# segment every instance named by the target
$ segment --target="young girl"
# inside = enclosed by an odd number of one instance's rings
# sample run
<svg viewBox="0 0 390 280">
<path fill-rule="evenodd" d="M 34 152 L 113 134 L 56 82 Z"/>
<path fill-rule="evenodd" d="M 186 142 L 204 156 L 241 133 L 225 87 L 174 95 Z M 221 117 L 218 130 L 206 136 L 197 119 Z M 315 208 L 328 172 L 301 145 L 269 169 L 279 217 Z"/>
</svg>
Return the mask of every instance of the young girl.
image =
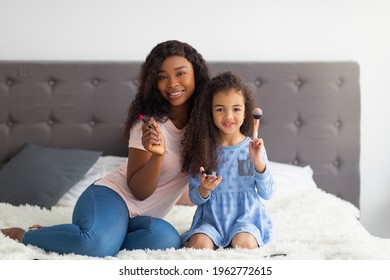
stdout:
<svg viewBox="0 0 390 280">
<path fill-rule="evenodd" d="M 252 112 L 254 105 L 250 90 L 241 79 L 230 72 L 225 72 L 212 79 L 210 85 L 210 95 L 204 95 L 202 100 L 203 110 L 197 111 L 196 118 L 199 126 L 190 126 L 186 133 L 191 142 L 185 145 L 186 156 L 183 168 L 191 173 L 189 186 L 191 201 L 198 206 L 190 229 L 181 236 L 185 247 L 214 249 L 218 247 L 249 248 L 257 248 L 267 243 L 270 238 L 272 224 L 261 199 L 270 199 L 274 191 L 274 182 L 267 164 L 268 160 L 264 146 L 263 139 L 252 139 L 247 136 L 253 129 L 253 119 Z M 214 171 L 217 175 L 210 175 Z"/>
<path fill-rule="evenodd" d="M 179 248 L 181 244 L 180 236 L 173 226 L 161 219 L 174 205 L 188 184 L 188 174 L 181 172 L 180 157 L 180 146 L 197 98 L 207 93 L 207 85 L 209 81 L 208 67 L 201 55 L 190 45 L 177 41 L 166 41 L 154 47 L 141 67 L 139 78 L 140 82 L 137 94 L 129 109 L 128 116 L 125 126 L 125 138 L 128 143 L 128 161 L 111 173 L 93 183 L 80 197 L 75 207 L 71 224 L 43 227 L 36 225 L 26 232 L 20 228 L 2 229 L 2 233 L 26 245 L 31 244 L 49 251 L 60 253 L 72 253 L 100 257 L 116 255 L 120 249 L 156 249 Z M 138 119 L 142 113 L 147 119 L 154 117 L 145 124 Z"/>
</svg>

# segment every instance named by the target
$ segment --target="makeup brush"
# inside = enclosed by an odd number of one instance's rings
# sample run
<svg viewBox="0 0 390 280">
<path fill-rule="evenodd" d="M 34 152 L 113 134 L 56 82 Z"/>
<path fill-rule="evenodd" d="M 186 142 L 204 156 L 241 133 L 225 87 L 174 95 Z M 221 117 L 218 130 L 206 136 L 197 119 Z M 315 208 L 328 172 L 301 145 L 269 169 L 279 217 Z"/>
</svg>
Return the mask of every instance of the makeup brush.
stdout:
<svg viewBox="0 0 390 280">
<path fill-rule="evenodd" d="M 258 132 L 260 124 L 260 120 L 262 116 L 263 113 L 261 109 L 259 108 L 255 108 L 252 113 L 254 119 L 254 123 L 253 138 L 257 138 L 258 134 Z"/>
</svg>

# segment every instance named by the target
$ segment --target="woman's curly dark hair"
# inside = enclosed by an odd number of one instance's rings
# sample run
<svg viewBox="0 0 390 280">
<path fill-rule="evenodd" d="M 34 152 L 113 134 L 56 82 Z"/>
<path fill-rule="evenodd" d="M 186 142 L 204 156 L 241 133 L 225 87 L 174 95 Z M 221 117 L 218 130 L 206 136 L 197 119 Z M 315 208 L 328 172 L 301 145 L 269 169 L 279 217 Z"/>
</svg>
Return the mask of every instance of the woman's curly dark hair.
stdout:
<svg viewBox="0 0 390 280">
<path fill-rule="evenodd" d="M 189 120 L 193 110 L 196 98 L 207 93 L 207 85 L 210 79 L 208 67 L 201 54 L 189 44 L 175 40 L 170 40 L 156 45 L 147 56 L 145 61 L 141 66 L 138 79 L 139 81 L 138 89 L 134 99 L 131 104 L 128 111 L 128 116 L 123 128 L 124 140 L 128 142 L 130 135 L 130 131 L 133 126 L 138 120 L 140 113 L 149 116 L 153 116 L 155 120 L 163 122 L 167 120 L 170 112 L 170 103 L 163 98 L 157 87 L 157 74 L 160 69 L 161 65 L 166 58 L 172 56 L 180 56 L 185 58 L 193 65 L 195 80 L 195 90 L 189 101 L 190 103 L 188 114 Z"/>
<path fill-rule="evenodd" d="M 213 97 L 218 93 L 228 91 L 233 89 L 243 95 L 245 107 L 245 118 L 240 130 L 242 134 L 249 135 L 253 130 L 253 120 L 252 113 L 255 105 L 251 90 L 247 84 L 238 76 L 229 71 L 220 74 L 213 78 L 209 84 L 208 90 L 208 94 L 203 95 L 197 103 L 194 110 L 188 127 L 186 131 L 186 137 L 187 141 L 183 144 L 183 171 L 190 172 L 192 176 L 199 172 L 199 168 L 203 167 L 207 170 L 217 170 L 218 157 L 223 156 L 218 154 L 219 136 L 218 129 L 214 123 L 213 119 L 212 108 Z"/>
</svg>

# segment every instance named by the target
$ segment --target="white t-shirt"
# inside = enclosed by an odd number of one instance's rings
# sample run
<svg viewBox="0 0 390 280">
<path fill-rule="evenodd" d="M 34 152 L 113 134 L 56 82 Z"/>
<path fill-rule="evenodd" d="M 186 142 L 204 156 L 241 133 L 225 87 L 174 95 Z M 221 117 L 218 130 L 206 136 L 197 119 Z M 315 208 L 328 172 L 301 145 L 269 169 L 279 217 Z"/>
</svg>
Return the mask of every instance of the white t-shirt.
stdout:
<svg viewBox="0 0 390 280">
<path fill-rule="evenodd" d="M 152 195 L 146 199 L 142 201 L 137 200 L 130 191 L 127 185 L 127 161 L 120 166 L 115 170 L 95 182 L 95 185 L 104 185 L 114 190 L 123 198 L 127 205 L 130 217 L 140 215 L 144 215 L 156 217 L 164 217 L 174 205 L 186 188 L 188 188 L 188 174 L 181 172 L 180 155 L 180 150 L 181 142 L 185 133 L 185 129 L 178 130 L 169 119 L 166 123 L 159 123 L 159 127 L 165 138 L 166 146 L 166 152 L 164 156 L 163 166 L 161 172 L 158 186 Z M 129 142 L 129 147 L 145 150 L 141 143 L 142 131 L 142 123 L 140 120 L 131 130 Z"/>
</svg>

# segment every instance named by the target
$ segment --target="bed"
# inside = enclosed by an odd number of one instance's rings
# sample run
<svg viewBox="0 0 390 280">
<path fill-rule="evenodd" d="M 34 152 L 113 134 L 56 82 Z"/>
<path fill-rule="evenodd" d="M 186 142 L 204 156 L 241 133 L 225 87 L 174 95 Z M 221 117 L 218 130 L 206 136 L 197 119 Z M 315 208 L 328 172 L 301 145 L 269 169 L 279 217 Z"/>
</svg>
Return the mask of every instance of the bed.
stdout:
<svg viewBox="0 0 390 280">
<path fill-rule="evenodd" d="M 351 61 L 334 61 L 330 62 L 209 62 L 212 75 L 229 69 L 244 78 L 252 88 L 258 105 L 264 110 L 259 133 L 266 143 L 271 169 L 277 184 L 277 190 L 273 198 L 265 203 L 274 225 L 272 240 L 265 247 L 254 250 L 235 249 L 203 250 L 186 249 L 159 251 L 150 250 L 122 251 L 116 256 L 107 259 L 167 260 L 174 259 L 390 259 L 390 240 L 378 238 L 369 234 L 359 221 L 360 178 L 359 171 L 360 143 L 360 103 L 359 64 Z M 127 147 L 121 140 L 121 130 L 128 106 L 135 93 L 140 62 L 22 61 L 17 62 L 1 61 L 0 69 L 0 228 L 15 226 L 27 227 L 36 223 L 47 225 L 70 222 L 73 206 L 80 193 L 94 180 L 102 176 L 126 160 Z M 49 253 L 32 246 L 24 246 L 0 234 L 0 259 L 94 259 L 86 256 Z M 189 228 L 196 207 L 176 204 L 166 217 L 180 233 Z M 53 158 L 63 158 L 59 166 L 53 163 Z"/>
</svg>

